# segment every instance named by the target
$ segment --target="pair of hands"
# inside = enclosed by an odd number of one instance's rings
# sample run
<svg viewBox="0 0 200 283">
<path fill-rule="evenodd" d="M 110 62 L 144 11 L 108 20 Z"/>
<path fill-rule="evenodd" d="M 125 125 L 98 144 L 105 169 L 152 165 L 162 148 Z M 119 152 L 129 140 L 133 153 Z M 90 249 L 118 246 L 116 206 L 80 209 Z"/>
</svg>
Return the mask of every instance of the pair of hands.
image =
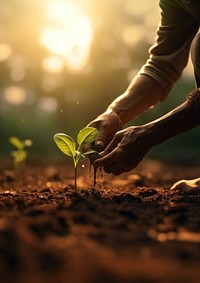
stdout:
<svg viewBox="0 0 200 283">
<path fill-rule="evenodd" d="M 106 112 L 101 115 L 87 126 L 96 127 L 99 131 L 99 135 L 95 142 L 94 147 L 99 152 L 99 158 L 94 161 L 93 165 L 96 167 L 103 167 L 106 173 L 113 173 L 114 175 L 118 175 L 131 170 L 136 167 L 146 154 L 149 150 L 151 146 L 146 134 L 146 126 L 135 126 L 129 127 L 123 130 L 123 126 L 121 121 L 119 117 L 116 113 L 109 111 L 111 112 Z"/>
</svg>

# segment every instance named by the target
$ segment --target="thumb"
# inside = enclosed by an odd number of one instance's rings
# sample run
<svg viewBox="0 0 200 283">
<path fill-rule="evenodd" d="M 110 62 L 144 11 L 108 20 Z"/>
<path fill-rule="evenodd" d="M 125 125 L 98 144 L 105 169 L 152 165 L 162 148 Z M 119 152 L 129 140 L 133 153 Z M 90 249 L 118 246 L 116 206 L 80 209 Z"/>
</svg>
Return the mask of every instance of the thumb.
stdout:
<svg viewBox="0 0 200 283">
<path fill-rule="evenodd" d="M 105 156 L 112 152 L 118 145 L 121 140 L 121 139 L 120 137 L 115 135 L 115 136 L 110 143 L 104 150 L 105 151 L 100 152 L 99 155 L 100 158 Z"/>
<path fill-rule="evenodd" d="M 105 147 L 107 139 L 107 131 L 105 129 L 101 128 L 100 128 L 98 137 L 97 138 L 95 141 L 95 145 L 98 151 L 102 151 Z"/>
</svg>

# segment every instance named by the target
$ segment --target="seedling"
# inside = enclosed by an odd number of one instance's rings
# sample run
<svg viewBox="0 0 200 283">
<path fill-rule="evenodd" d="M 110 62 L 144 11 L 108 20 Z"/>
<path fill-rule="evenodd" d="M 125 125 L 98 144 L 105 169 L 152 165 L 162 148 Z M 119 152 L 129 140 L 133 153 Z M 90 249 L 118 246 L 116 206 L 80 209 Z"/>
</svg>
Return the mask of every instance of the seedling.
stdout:
<svg viewBox="0 0 200 283">
<path fill-rule="evenodd" d="M 60 150 L 65 154 L 73 158 L 74 170 L 74 189 L 77 190 L 77 169 L 79 162 L 80 161 L 84 159 L 89 155 L 97 152 L 91 149 L 84 152 L 83 151 L 83 145 L 89 144 L 93 142 L 97 137 L 99 133 L 99 132 L 96 128 L 90 127 L 86 127 L 79 131 L 77 138 L 78 147 L 75 141 L 70 136 L 63 133 L 58 133 L 54 135 L 54 140 Z"/>
<path fill-rule="evenodd" d="M 18 138 L 13 136 L 9 138 L 9 142 L 16 148 L 15 150 L 11 151 L 11 155 L 13 159 L 14 167 L 17 169 L 21 169 L 24 165 L 26 161 L 28 154 L 25 148 L 28 147 L 32 146 L 33 143 L 32 140 L 28 139 L 22 141 Z"/>
</svg>

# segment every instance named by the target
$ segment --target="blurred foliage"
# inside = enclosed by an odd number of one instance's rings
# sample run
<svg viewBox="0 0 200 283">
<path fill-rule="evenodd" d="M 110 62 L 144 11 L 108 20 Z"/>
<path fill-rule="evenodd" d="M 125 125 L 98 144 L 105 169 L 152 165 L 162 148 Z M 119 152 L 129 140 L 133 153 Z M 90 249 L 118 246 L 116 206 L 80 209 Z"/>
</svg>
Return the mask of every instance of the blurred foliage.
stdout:
<svg viewBox="0 0 200 283">
<path fill-rule="evenodd" d="M 82 69 L 74 71 L 67 64 L 58 72 L 52 72 L 45 69 L 42 64 L 43 60 L 49 56 L 56 56 L 64 61 L 62 56 L 54 54 L 40 40 L 41 34 L 45 27 L 52 24 L 46 13 L 49 3 L 54 0 L 36 0 L 32 1 L 18 0 L 0 0 L 0 52 L 4 50 L 5 58 L 0 58 L 0 133 L 1 139 L 0 156 L 9 155 L 10 148 L 8 142 L 9 136 L 17 136 L 22 139 L 29 138 L 33 140 L 32 156 L 53 156 L 59 154 L 53 142 L 53 135 L 58 132 L 68 133 L 73 136 L 83 127 L 98 115 L 103 112 L 110 102 L 125 90 L 133 77 L 145 62 L 148 56 L 148 49 L 154 42 L 156 26 L 159 20 L 158 1 L 151 0 L 147 1 L 125 0 L 62 0 L 62 3 L 70 3 L 78 7 L 88 18 L 92 22 L 93 35 L 87 64 Z M 170 160 L 181 161 L 193 159 L 200 150 L 197 142 L 199 135 L 198 130 L 195 129 L 152 150 L 149 156 Z M 183 76 L 173 89 L 166 101 L 160 103 L 129 124 L 140 124 L 145 123 L 164 114 L 179 104 L 185 99 L 186 95 L 194 86 L 192 74 L 188 76 Z M 14 103 L 18 94 L 22 99 L 25 92 L 24 102 L 19 100 Z M 12 95 L 10 87 L 14 87 Z M 73 29 L 73 24 L 69 27 Z M 11 54 L 6 56 L 6 52 Z"/>
</svg>

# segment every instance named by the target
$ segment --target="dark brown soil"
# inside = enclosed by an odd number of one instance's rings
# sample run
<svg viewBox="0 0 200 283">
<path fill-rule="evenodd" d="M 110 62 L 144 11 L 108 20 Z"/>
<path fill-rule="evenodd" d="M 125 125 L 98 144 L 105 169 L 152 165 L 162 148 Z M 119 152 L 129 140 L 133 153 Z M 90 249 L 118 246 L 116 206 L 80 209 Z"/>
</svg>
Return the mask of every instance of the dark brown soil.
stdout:
<svg viewBox="0 0 200 283">
<path fill-rule="evenodd" d="M 47 283 L 94 283 L 187 283 L 200 283 L 200 195 L 191 196 L 178 193 L 171 193 L 169 189 L 173 182 L 183 178 L 199 177 L 200 167 L 173 166 L 155 161 L 146 160 L 135 170 L 128 174 L 116 177 L 112 176 L 105 176 L 100 172 L 96 188 L 92 187 L 92 178 L 88 178 L 88 168 L 79 169 L 78 191 L 74 192 L 72 185 L 72 169 L 63 165 L 29 165 L 23 172 L 15 174 L 5 163 L 1 163 L 0 180 L 0 283 Z"/>
</svg>

